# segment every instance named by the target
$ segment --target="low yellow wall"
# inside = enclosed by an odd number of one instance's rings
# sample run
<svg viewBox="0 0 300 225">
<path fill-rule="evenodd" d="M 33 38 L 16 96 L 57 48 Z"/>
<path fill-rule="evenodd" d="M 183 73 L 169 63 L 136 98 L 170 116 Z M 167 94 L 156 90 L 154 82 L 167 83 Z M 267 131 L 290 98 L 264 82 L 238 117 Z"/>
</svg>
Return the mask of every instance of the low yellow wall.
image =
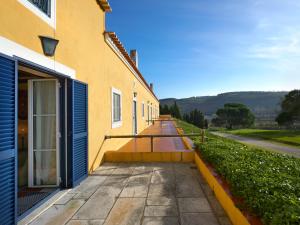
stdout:
<svg viewBox="0 0 300 225">
<path fill-rule="evenodd" d="M 195 156 L 194 157 L 195 152 L 120 152 L 110 151 L 105 153 L 104 161 L 107 162 L 194 162 Z"/>
</svg>

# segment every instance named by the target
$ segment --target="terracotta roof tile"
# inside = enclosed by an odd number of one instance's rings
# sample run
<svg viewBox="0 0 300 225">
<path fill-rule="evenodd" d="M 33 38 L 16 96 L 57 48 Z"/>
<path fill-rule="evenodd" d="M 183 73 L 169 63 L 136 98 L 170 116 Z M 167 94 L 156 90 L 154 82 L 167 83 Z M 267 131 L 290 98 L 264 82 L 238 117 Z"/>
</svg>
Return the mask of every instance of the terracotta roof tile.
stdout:
<svg viewBox="0 0 300 225">
<path fill-rule="evenodd" d="M 139 70 L 136 66 L 134 61 L 131 58 L 124 47 L 115 33 L 116 32 L 106 32 L 104 33 L 108 34 L 111 39 L 115 45 L 122 54 L 127 61 L 130 65 L 135 71 L 147 87 L 157 100 L 159 100 L 158 99 L 153 91 L 150 87 L 146 80 L 145 80 L 143 76 Z"/>
<path fill-rule="evenodd" d="M 108 0 L 98 0 L 98 2 L 103 11 L 108 12 L 112 12 L 112 9 L 109 4 Z"/>
</svg>

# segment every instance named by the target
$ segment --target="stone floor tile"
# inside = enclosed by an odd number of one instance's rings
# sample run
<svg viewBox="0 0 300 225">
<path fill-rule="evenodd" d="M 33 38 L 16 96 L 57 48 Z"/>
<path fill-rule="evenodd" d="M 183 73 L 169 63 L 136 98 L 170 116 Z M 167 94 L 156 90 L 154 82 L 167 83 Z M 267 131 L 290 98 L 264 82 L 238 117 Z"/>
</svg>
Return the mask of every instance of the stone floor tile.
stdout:
<svg viewBox="0 0 300 225">
<path fill-rule="evenodd" d="M 75 193 L 68 193 L 66 194 L 59 199 L 59 200 L 55 202 L 55 205 L 64 205 L 68 203 L 75 195 Z"/>
<path fill-rule="evenodd" d="M 175 187 L 174 185 L 166 184 L 150 184 L 148 195 L 148 197 L 161 196 L 174 196 L 175 194 Z"/>
<path fill-rule="evenodd" d="M 176 206 L 177 205 L 176 200 L 177 199 L 173 196 L 155 196 L 153 197 L 148 197 L 146 201 L 147 206 L 148 205 L 152 205 L 153 206 L 158 205 L 159 207 L 159 205 L 163 206 L 170 205 Z"/>
<path fill-rule="evenodd" d="M 204 212 L 212 212 L 212 210 L 209 204 L 209 203 L 205 197 L 201 198 L 178 198 L 178 203 L 180 212 L 182 213 L 187 212 L 191 213 Z"/>
<path fill-rule="evenodd" d="M 170 184 L 175 183 L 175 177 L 173 173 L 171 173 L 167 170 L 155 170 L 152 175 L 151 179 L 151 183 L 154 184 L 168 183 Z"/>
<path fill-rule="evenodd" d="M 178 211 L 176 206 L 169 205 L 167 206 L 147 206 L 145 207 L 144 216 L 147 217 L 155 217 L 172 216 L 178 216 Z"/>
<path fill-rule="evenodd" d="M 71 220 L 66 224 L 69 225 L 103 225 L 105 220 Z"/>
<path fill-rule="evenodd" d="M 179 225 L 179 219 L 176 217 L 144 217 L 144 219 L 142 225 Z"/>
<path fill-rule="evenodd" d="M 100 187 L 91 197 L 80 209 L 74 216 L 73 219 L 92 220 L 101 219 L 105 219 L 109 213 L 116 200 L 122 189 L 117 187 L 109 186 L 111 187 Z"/>
<path fill-rule="evenodd" d="M 132 175 L 147 175 L 147 174 L 151 175 L 153 171 L 153 167 L 152 164 L 148 163 L 149 164 L 143 163 L 138 163 L 133 167 L 133 171 Z"/>
<path fill-rule="evenodd" d="M 71 194 L 75 193 L 76 194 L 84 194 L 89 196 L 93 194 L 97 189 L 105 180 L 108 177 L 104 176 L 88 176 L 84 181 L 79 184 L 81 185 L 79 185 L 69 192 Z"/>
<path fill-rule="evenodd" d="M 116 163 L 105 163 L 103 164 L 93 172 L 93 174 L 102 175 L 111 175 L 118 166 L 118 164 Z"/>
<path fill-rule="evenodd" d="M 71 218 L 76 211 L 84 204 L 84 200 L 71 200 L 65 205 L 53 205 L 37 218 L 32 222 L 29 224 L 34 225 L 59 225 L 66 224 Z"/>
<path fill-rule="evenodd" d="M 128 180 L 128 181 L 126 185 L 122 191 L 120 195 L 120 197 L 145 197 L 146 199 L 148 192 L 148 188 L 150 180 L 150 175 L 139 175 L 135 176 L 131 176 Z"/>
<path fill-rule="evenodd" d="M 145 198 L 119 198 L 115 204 L 109 215 L 106 220 L 105 225 L 140 225 L 143 214 L 143 212 L 145 204 Z"/>
<path fill-rule="evenodd" d="M 206 183 L 201 185 L 204 192 L 207 196 L 214 196 L 214 193 L 210 186 Z"/>
<path fill-rule="evenodd" d="M 212 196 L 207 196 L 207 198 L 214 212 L 217 216 L 226 216 L 226 213 L 223 208 L 220 204 L 218 200 L 217 200 L 215 196 L 211 195 Z"/>
<path fill-rule="evenodd" d="M 201 188 L 199 183 L 197 181 L 189 180 L 191 181 L 187 181 L 177 182 L 176 185 L 176 197 L 203 197 L 205 196 Z"/>
<path fill-rule="evenodd" d="M 231 221 L 230 220 L 227 216 L 221 216 L 223 217 L 218 217 L 218 219 L 220 223 L 220 225 L 232 225 Z"/>
<path fill-rule="evenodd" d="M 210 213 L 184 213 L 182 214 L 181 215 L 181 225 L 219 225 L 219 224 L 214 214 Z"/>
</svg>

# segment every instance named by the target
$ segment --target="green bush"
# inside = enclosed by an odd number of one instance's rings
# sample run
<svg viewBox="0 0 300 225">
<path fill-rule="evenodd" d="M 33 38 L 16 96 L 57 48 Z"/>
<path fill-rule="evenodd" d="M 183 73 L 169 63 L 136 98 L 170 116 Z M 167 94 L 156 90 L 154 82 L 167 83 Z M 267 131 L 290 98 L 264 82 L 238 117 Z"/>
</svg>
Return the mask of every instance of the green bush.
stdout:
<svg viewBox="0 0 300 225">
<path fill-rule="evenodd" d="M 270 152 L 246 146 L 237 142 L 211 135 L 208 135 L 206 143 L 202 144 L 196 139 L 194 139 L 195 145 L 200 149 L 201 155 L 205 160 L 213 165 L 217 172 L 226 179 L 234 196 L 243 199 L 243 205 L 237 206 L 246 209 L 262 218 L 264 224 L 277 225 L 293 225 L 300 224 L 300 159 L 293 158 L 282 154 Z"/>
</svg>

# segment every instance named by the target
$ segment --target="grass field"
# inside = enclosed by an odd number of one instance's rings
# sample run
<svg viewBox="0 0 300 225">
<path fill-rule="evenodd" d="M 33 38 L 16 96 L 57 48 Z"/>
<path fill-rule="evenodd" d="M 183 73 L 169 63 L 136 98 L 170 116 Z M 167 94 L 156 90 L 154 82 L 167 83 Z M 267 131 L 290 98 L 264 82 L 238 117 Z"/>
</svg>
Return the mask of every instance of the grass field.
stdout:
<svg viewBox="0 0 300 225">
<path fill-rule="evenodd" d="M 242 129 L 238 130 L 226 131 L 232 134 L 250 137 L 259 138 L 282 143 L 295 146 L 300 147 L 300 131 L 282 130 L 269 130 L 249 129 Z"/>
</svg>

